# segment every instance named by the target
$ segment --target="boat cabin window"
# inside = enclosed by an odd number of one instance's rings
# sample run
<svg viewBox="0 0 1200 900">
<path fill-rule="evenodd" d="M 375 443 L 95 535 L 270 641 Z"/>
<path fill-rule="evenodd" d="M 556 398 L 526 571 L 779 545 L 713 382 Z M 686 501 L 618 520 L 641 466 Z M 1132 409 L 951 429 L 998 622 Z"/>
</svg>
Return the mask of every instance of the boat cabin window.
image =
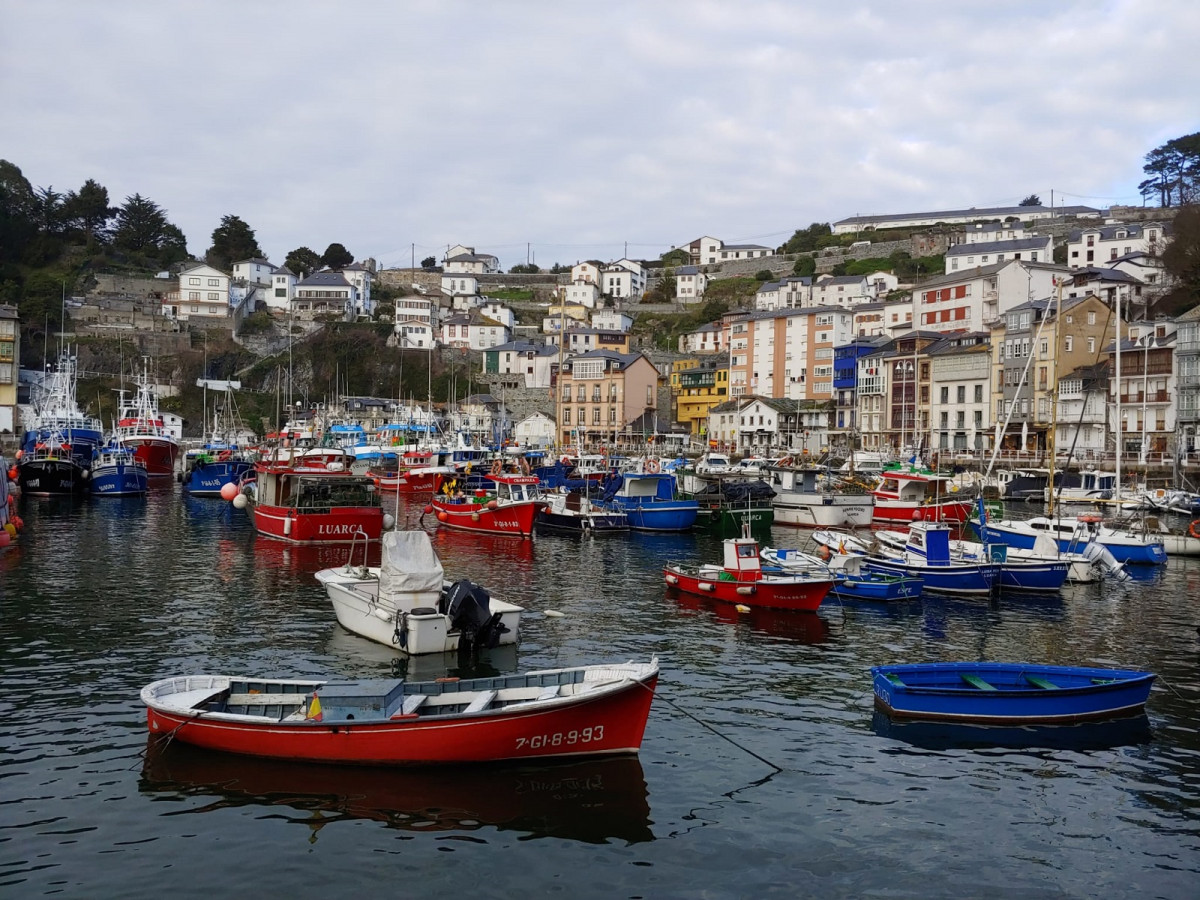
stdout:
<svg viewBox="0 0 1200 900">
<path fill-rule="evenodd" d="M 741 544 L 737 546 L 738 558 L 754 558 L 757 554 L 757 547 L 753 544 Z"/>
</svg>

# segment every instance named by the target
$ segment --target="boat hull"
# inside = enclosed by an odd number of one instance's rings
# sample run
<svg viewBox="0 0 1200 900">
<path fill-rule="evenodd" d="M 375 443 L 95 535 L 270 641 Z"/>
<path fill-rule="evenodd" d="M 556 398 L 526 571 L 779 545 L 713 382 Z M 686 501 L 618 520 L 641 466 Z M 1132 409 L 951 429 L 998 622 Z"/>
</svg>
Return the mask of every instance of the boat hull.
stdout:
<svg viewBox="0 0 1200 900">
<path fill-rule="evenodd" d="M 775 524 L 799 527 L 824 528 L 833 527 L 866 527 L 872 522 L 873 499 L 857 495 L 809 495 L 781 493 L 774 499 Z"/>
<path fill-rule="evenodd" d="M 923 579 L 917 577 L 884 575 L 880 573 L 865 572 L 860 575 L 849 575 L 837 581 L 830 592 L 842 600 L 903 601 L 919 598 L 923 588 Z"/>
<path fill-rule="evenodd" d="M 148 490 L 148 477 L 143 467 L 124 463 L 113 465 L 98 466 L 93 470 L 90 482 L 90 491 L 95 496 L 110 496 L 115 497 L 144 495 Z"/>
<path fill-rule="evenodd" d="M 832 578 L 793 579 L 785 576 L 778 579 L 765 578 L 758 581 L 742 582 L 705 576 L 690 572 L 679 566 L 666 566 L 664 570 L 664 579 L 668 585 L 686 593 L 752 607 L 809 612 L 815 612 L 833 585 Z"/>
<path fill-rule="evenodd" d="M 227 484 L 238 485 L 242 477 L 253 470 L 253 466 L 250 462 L 238 460 L 199 462 L 191 468 L 184 483 L 184 490 L 193 496 L 202 497 L 220 497 L 222 488 Z"/>
<path fill-rule="evenodd" d="M 414 716 L 388 720 L 332 721 L 273 721 L 250 715 L 236 718 L 260 721 L 230 721 L 230 717 L 205 717 L 200 710 L 181 713 L 160 707 L 147 697 L 147 726 L 152 734 L 170 734 L 175 740 L 209 749 L 252 756 L 328 763 L 393 766 L 474 763 L 635 753 L 640 749 L 658 675 L 657 667 L 647 676 L 612 689 L 581 695 L 570 703 L 507 711 L 503 708 L 437 719 Z"/>
<path fill-rule="evenodd" d="M 585 514 L 551 512 L 548 508 L 540 511 L 536 520 L 536 526 L 539 531 L 552 531 L 561 533 L 584 534 L 615 534 L 629 531 L 628 516 L 623 513 L 609 513 L 593 511 Z"/>
<path fill-rule="evenodd" d="M 539 509 L 546 504 L 542 501 L 524 501 L 499 505 L 491 509 L 487 504 L 447 502 L 435 496 L 432 504 L 438 521 L 445 527 L 459 530 L 524 538 L 531 537 Z"/>
<path fill-rule="evenodd" d="M 20 462 L 17 467 L 17 482 L 22 493 L 34 496 L 71 496 L 83 493 L 86 485 L 82 467 L 68 457 L 60 459 L 39 459 Z"/>
<path fill-rule="evenodd" d="M 398 475 L 375 475 L 371 476 L 376 485 L 383 491 L 405 494 L 432 493 L 438 491 L 441 487 L 444 475 L 440 473 L 422 473 L 411 472 Z"/>
<path fill-rule="evenodd" d="M 989 595 L 999 582 L 999 568 L 998 564 L 956 565 L 942 566 L 925 564 L 897 559 L 870 557 L 862 563 L 866 569 L 892 575 L 900 575 L 922 578 L 924 590 L 941 593 L 972 595 Z"/>
<path fill-rule="evenodd" d="M 126 435 L 119 438 L 121 445 L 133 451 L 136 458 L 144 464 L 149 477 L 170 477 L 174 475 L 179 451 L 177 442 L 160 436 L 148 436 Z"/>
<path fill-rule="evenodd" d="M 423 603 L 405 616 L 389 604 L 380 604 L 372 594 L 356 588 L 354 581 L 340 582 L 335 571 L 333 578 L 317 576 L 325 587 L 340 625 L 352 633 L 411 655 L 452 652 L 459 650 L 461 631 L 450 628 L 446 616 L 435 611 L 440 595 L 431 592 L 424 600 L 416 599 L 414 603 Z M 519 627 L 522 608 L 491 598 L 490 612 L 499 614 L 504 630 L 499 633 L 498 646 L 517 644 L 519 640 Z M 424 609 L 428 611 L 419 613 L 415 609 Z"/>
<path fill-rule="evenodd" d="M 623 503 L 617 503 L 626 512 L 630 528 L 639 531 L 656 531 L 671 532 L 688 531 L 696 525 L 698 514 L 698 507 L 695 501 L 656 501 L 644 503 L 627 505 Z"/>
<path fill-rule="evenodd" d="M 1131 715 L 1144 707 L 1155 677 L 1152 673 L 1122 670 L 1009 663 L 934 663 L 875 667 L 872 674 L 876 705 L 891 717 L 992 724 L 1060 724 Z"/>
<path fill-rule="evenodd" d="M 872 515 L 872 522 L 879 525 L 907 525 L 916 520 L 936 522 L 961 523 L 967 522 L 973 509 L 969 502 L 945 501 L 934 503 L 919 503 L 880 498 L 876 497 Z"/>
<path fill-rule="evenodd" d="M 365 534 L 368 541 L 379 541 L 383 528 L 383 509 L 377 506 L 355 507 L 333 507 L 319 513 L 303 513 L 292 507 L 269 506 L 251 500 L 247 506 L 257 532 L 265 536 L 298 544 L 337 544 L 350 543 Z"/>
</svg>

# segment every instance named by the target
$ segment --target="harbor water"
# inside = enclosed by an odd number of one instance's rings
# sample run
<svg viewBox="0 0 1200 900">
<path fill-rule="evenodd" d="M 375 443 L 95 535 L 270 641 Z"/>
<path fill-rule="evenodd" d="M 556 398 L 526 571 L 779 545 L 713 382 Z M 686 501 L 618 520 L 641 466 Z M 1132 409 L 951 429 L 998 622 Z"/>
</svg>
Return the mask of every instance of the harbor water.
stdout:
<svg viewBox="0 0 1200 900">
<path fill-rule="evenodd" d="M 0 552 L 0 888 L 5 897 L 413 896 L 622 898 L 727 897 L 1198 897 L 1200 885 L 1200 560 L 1174 559 L 1128 583 L 1068 587 L 1061 595 L 974 600 L 932 597 L 887 606 L 826 601 L 818 615 L 738 610 L 666 590 L 661 569 L 665 561 L 717 562 L 721 543 L 706 535 L 547 536 L 529 542 L 440 531 L 433 540 L 450 577 L 469 577 L 528 609 L 519 646 L 461 661 L 455 656 L 413 661 L 341 630 L 313 572 L 344 561 L 346 550 L 298 548 L 257 537 L 245 514 L 220 501 L 189 499 L 165 484 L 143 499 L 21 501 L 26 528 L 16 546 Z M 139 688 L 155 679 L 181 673 L 364 677 L 470 675 L 655 657 L 663 671 L 640 757 L 547 765 L 397 771 L 277 763 L 149 744 Z M 893 724 L 873 710 L 868 667 L 884 663 L 979 659 L 1141 668 L 1160 675 L 1143 717 L 1075 728 L 997 729 Z M 773 544 L 798 547 L 804 532 L 776 527 Z M 421 507 L 400 503 L 401 525 L 418 527 Z"/>
</svg>

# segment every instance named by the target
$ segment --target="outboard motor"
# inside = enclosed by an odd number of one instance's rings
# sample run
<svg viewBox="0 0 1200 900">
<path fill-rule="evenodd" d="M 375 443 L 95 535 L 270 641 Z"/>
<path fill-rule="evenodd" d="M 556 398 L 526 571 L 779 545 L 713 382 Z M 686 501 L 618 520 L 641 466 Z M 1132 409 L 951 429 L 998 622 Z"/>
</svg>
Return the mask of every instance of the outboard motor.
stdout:
<svg viewBox="0 0 1200 900">
<path fill-rule="evenodd" d="M 450 586 L 441 602 L 442 612 L 449 617 L 451 629 L 460 631 L 459 649 L 491 649 L 496 647 L 502 634 L 509 630 L 501 623 L 501 614 L 490 612 L 490 595 L 484 588 L 466 579 L 462 579 Z"/>
</svg>

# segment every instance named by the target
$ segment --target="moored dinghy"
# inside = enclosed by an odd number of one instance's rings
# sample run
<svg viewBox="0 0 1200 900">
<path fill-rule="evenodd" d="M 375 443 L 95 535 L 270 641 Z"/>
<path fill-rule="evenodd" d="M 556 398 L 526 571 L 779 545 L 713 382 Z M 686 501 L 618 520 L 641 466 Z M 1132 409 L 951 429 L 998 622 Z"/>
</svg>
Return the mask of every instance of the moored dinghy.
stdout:
<svg viewBox="0 0 1200 900">
<path fill-rule="evenodd" d="M 296 761 L 374 765 L 409 765 L 492 762 L 524 759 L 636 753 L 640 748 L 659 672 L 657 658 L 647 663 L 596 665 L 472 679 L 411 682 L 393 679 L 359 681 L 299 679 L 272 679 L 219 675 L 181 675 L 153 682 L 140 691 L 150 733 L 214 750 Z"/>
<path fill-rule="evenodd" d="M 871 669 L 876 705 L 893 717 L 999 724 L 1041 724 L 1066 723 L 1134 714 L 1143 708 L 1156 675 L 1142 671 L 1000 662 L 949 662 L 879 666 Z"/>
</svg>

